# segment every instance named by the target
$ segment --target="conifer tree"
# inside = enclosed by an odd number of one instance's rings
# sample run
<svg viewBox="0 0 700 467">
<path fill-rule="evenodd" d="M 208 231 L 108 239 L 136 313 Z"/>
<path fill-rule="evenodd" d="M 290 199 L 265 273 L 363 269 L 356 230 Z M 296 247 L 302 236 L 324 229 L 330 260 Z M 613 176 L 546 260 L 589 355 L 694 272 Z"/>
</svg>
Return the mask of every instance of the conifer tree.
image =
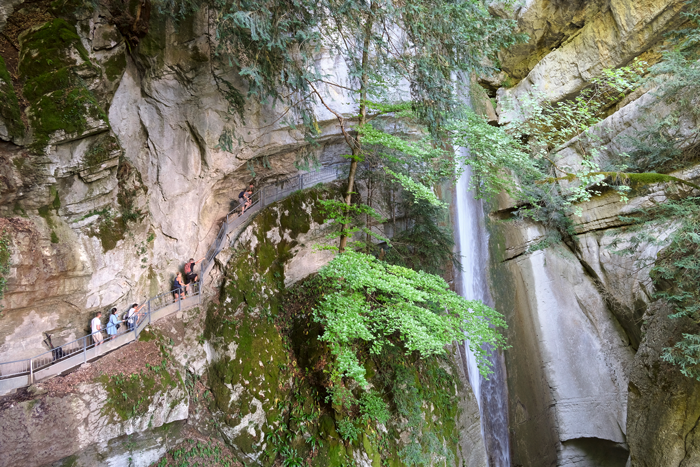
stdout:
<svg viewBox="0 0 700 467">
<path fill-rule="evenodd" d="M 218 56 L 225 62 L 238 67 L 249 88 L 247 95 L 265 101 L 282 101 L 292 115 L 292 123 L 303 122 L 308 137 L 313 138 L 318 132 L 312 103 L 321 104 L 336 117 L 342 134 L 350 150 L 350 165 L 344 202 L 350 208 L 358 163 L 364 159 L 364 144 L 380 144 L 395 148 L 403 144 L 398 139 L 386 134 L 378 135 L 369 120 L 379 115 L 401 111 L 410 112 L 433 136 L 433 146 L 439 146 L 444 139 L 445 121 L 459 109 L 457 94 L 460 83 L 454 78 L 476 72 L 486 73 L 488 59 L 495 61 L 497 51 L 519 39 L 512 31 L 514 22 L 490 16 L 483 1 L 417 0 L 409 2 L 394 0 L 261 0 L 213 0 L 217 15 Z M 342 57 L 347 65 L 349 79 L 347 83 L 333 82 L 317 68 L 316 62 L 322 52 Z M 330 88 L 343 91 L 358 104 L 357 114 L 349 116 L 334 108 L 324 91 Z M 406 176 L 396 178 L 406 189 L 425 193 L 425 187 L 419 187 Z M 349 225 L 344 223 L 341 230 L 339 250 L 346 248 Z M 241 107 L 242 96 L 230 86 L 230 101 Z M 452 158 L 452 153 L 435 152 L 434 156 Z M 408 144 L 403 146 L 410 153 L 415 147 Z"/>
</svg>

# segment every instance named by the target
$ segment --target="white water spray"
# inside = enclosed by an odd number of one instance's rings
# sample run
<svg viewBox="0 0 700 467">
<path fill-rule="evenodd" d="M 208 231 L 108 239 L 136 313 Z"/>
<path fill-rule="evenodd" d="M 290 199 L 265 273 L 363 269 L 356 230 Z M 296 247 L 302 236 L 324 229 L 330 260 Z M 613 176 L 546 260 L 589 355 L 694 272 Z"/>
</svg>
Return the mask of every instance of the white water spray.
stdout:
<svg viewBox="0 0 700 467">
<path fill-rule="evenodd" d="M 458 275 L 458 292 L 466 299 L 483 301 L 487 305 L 492 305 L 486 278 L 488 262 L 488 236 L 484 224 L 483 203 L 474 197 L 473 190 L 469 190 L 471 175 L 471 168 L 466 166 L 457 184 L 455 193 L 456 213 L 457 243 L 463 270 Z M 474 354 L 465 342 L 466 365 L 469 381 L 479 406 L 481 417 L 481 429 L 488 458 L 488 467 L 510 467 L 510 450 L 509 441 L 507 393 L 505 379 L 505 369 L 502 357 L 498 352 L 490 352 L 489 359 L 493 365 L 493 372 L 487 381 L 480 375 Z M 459 148 L 459 156 L 463 161 L 468 155 L 468 149 Z"/>
<path fill-rule="evenodd" d="M 481 254 L 482 246 L 485 242 L 483 231 L 478 224 L 481 216 L 480 205 L 474 198 L 473 193 L 468 189 L 471 177 L 471 168 L 467 165 L 457 183 L 456 190 L 456 212 L 458 223 L 458 246 L 462 266 L 461 279 L 459 283 L 459 292 L 461 296 L 469 300 L 484 300 L 485 284 L 482 283 L 484 275 L 481 270 L 485 265 Z M 465 342 L 469 381 L 479 406 L 481 407 L 481 379 L 474 354 L 470 351 L 468 346 Z M 460 148 L 460 158 L 466 157 L 466 149 Z"/>
</svg>

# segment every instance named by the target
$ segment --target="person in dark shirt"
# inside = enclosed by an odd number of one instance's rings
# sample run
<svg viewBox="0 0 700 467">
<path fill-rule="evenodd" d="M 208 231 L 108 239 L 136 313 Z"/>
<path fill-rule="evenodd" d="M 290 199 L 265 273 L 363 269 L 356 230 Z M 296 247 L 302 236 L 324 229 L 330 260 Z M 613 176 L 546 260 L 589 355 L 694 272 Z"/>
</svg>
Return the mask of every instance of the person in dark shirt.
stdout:
<svg viewBox="0 0 700 467">
<path fill-rule="evenodd" d="M 175 300 L 181 299 L 180 300 L 184 299 L 185 291 L 185 286 L 184 281 L 182 277 L 182 274 L 178 271 L 174 280 L 173 283 L 172 291 L 174 295 Z"/>
</svg>

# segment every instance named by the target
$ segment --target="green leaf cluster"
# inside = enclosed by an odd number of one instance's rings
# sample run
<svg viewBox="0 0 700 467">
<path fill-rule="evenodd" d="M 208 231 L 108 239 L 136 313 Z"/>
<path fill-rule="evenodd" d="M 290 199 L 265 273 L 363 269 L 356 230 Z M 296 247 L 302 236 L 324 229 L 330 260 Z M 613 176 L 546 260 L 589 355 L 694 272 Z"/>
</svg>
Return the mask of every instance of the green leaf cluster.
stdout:
<svg viewBox="0 0 700 467">
<path fill-rule="evenodd" d="M 7 276 L 10 272 L 11 258 L 12 251 L 11 250 L 11 239 L 9 233 L 3 230 L 0 234 L 0 300 L 3 300 L 7 282 Z"/>
<path fill-rule="evenodd" d="M 366 387 L 365 368 L 359 362 L 355 348 L 359 344 L 368 345 L 372 354 L 378 354 L 386 347 L 399 345 L 407 352 L 417 352 L 423 357 L 445 353 L 445 345 L 468 338 L 482 373 L 488 374 L 490 364 L 481 345 L 485 343 L 501 348 L 506 344 L 499 331 L 507 326 L 500 314 L 479 301 L 466 300 L 450 290 L 446 282 L 438 276 L 384 263 L 369 255 L 348 251 L 339 255 L 320 271 L 319 275 L 329 283 L 329 290 L 315 309 L 314 318 L 324 326 L 325 331 L 321 339 L 328 342 L 336 359 L 334 371 L 335 378 L 349 378 Z"/>
</svg>

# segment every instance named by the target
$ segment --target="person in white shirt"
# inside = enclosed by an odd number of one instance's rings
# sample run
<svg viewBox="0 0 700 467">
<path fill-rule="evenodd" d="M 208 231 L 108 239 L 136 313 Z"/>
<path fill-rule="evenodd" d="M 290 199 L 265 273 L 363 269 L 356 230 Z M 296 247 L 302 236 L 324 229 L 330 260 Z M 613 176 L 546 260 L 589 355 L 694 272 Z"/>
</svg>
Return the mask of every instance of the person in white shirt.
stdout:
<svg viewBox="0 0 700 467">
<path fill-rule="evenodd" d="M 134 303 L 127 313 L 126 319 L 128 327 L 128 331 L 133 331 L 139 320 L 138 312 L 145 306 L 145 303 L 139 307 L 138 304 Z"/>
<path fill-rule="evenodd" d="M 103 337 L 101 333 L 102 326 L 101 321 L 101 312 L 98 311 L 95 317 L 91 320 L 92 339 L 96 347 L 103 343 Z"/>
</svg>

